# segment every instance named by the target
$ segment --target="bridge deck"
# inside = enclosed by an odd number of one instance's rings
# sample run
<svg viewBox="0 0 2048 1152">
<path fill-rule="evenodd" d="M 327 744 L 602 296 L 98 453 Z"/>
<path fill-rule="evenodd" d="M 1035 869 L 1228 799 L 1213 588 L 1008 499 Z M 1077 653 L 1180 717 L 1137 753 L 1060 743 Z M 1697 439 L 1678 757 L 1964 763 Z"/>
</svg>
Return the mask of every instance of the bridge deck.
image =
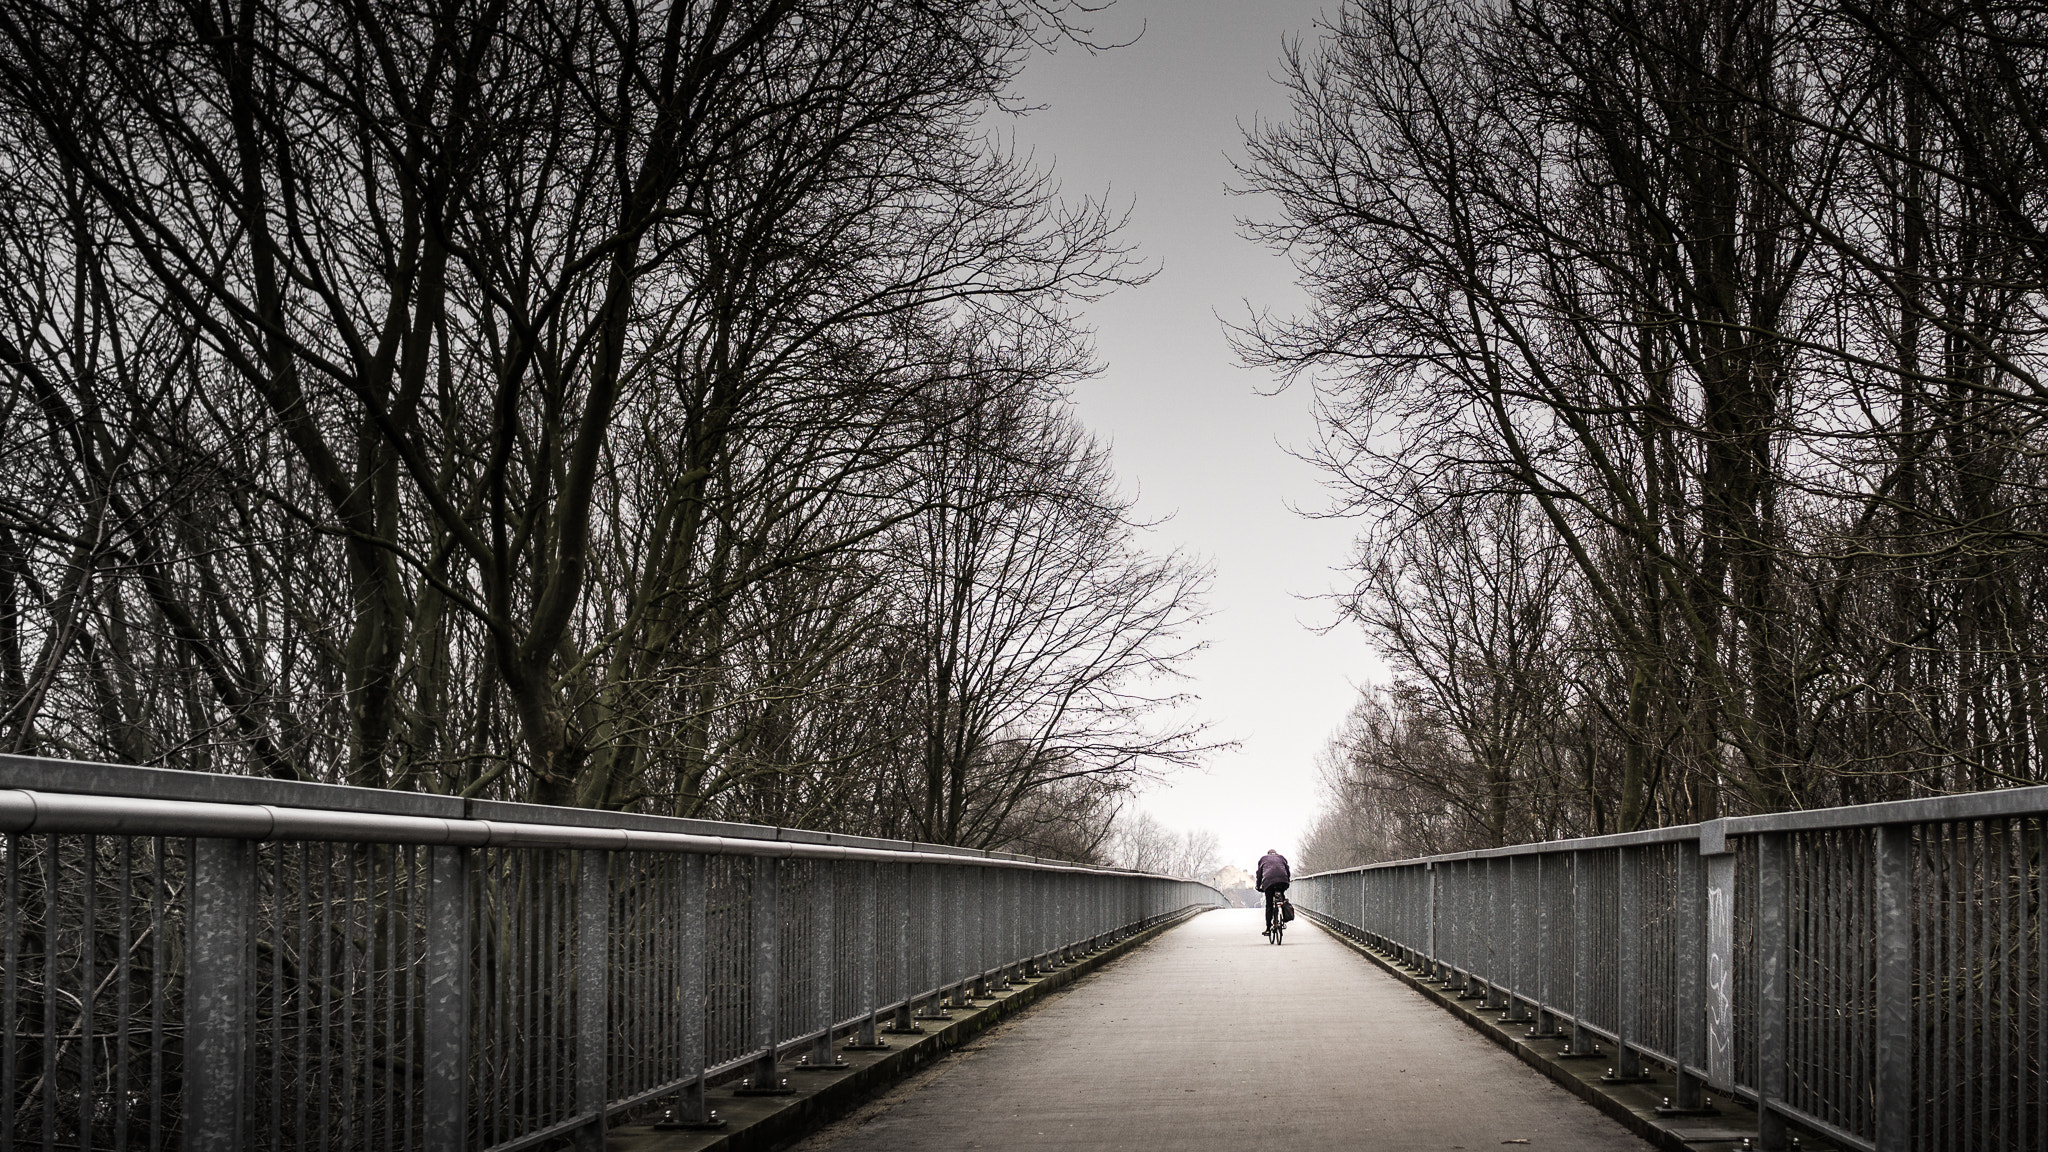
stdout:
<svg viewBox="0 0 2048 1152">
<path fill-rule="evenodd" d="M 1202 915 L 977 1040 L 951 1060 L 893 1090 L 858 1114 L 796 1146 L 802 1152 L 880 1148 L 910 1152 L 1201 1149 L 1270 1152 L 1490 1150 L 1510 1141 L 1571 1152 L 1636 1152 L 1651 1147 L 1303 921 L 1277 949 L 1262 939 L 1258 910 L 1225 910 Z"/>
</svg>

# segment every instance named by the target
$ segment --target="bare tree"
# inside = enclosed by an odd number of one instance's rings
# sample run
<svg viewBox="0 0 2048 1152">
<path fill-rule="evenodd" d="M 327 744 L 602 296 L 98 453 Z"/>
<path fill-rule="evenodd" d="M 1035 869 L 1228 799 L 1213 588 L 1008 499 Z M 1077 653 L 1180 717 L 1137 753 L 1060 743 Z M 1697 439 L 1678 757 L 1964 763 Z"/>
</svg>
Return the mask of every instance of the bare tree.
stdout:
<svg viewBox="0 0 2048 1152">
<path fill-rule="evenodd" d="M 1557 631 L 1567 677 L 1547 690 L 1560 721 L 1533 737 L 1559 778 L 1583 782 L 1585 830 L 2042 779 L 2035 595 L 2043 572 L 2036 532 L 2041 281 L 2029 232 L 2043 184 L 2024 131 L 2045 45 L 2015 11 L 1916 4 L 1853 8 L 1530 0 L 1499 5 L 1356 0 L 1288 64 L 1295 116 L 1254 133 L 1246 186 L 1278 196 L 1281 218 L 1249 229 L 1298 260 L 1314 303 L 1301 317 L 1256 319 L 1239 334 L 1247 359 L 1315 379 L 1327 434 L 1317 454 L 1339 483 L 1342 511 L 1368 518 L 1356 612 L 1410 671 L 1403 708 L 1468 744 L 1441 769 L 1452 792 L 1465 754 L 1490 757 L 1460 682 L 1416 671 L 1451 667 L 1421 620 L 1455 620 L 1433 582 L 1448 558 L 1485 553 L 1484 528 L 1463 516 L 1473 500 L 1505 497 L 1537 510 L 1542 546 L 1571 561 Z M 1485 667 L 1510 666 L 1522 641 L 1466 628 L 1452 630 Z M 1492 581 L 1462 611 L 1506 594 Z"/>
<path fill-rule="evenodd" d="M 0 433 L 25 465 L 0 481 L 0 738 L 14 748 L 613 807 L 830 819 L 892 770 L 884 745 L 903 724 L 895 537 L 951 497 L 911 464 L 931 437 L 978 415 L 962 348 L 1070 348 L 1068 304 L 1134 278 L 1108 212 L 1058 198 L 1048 176 L 990 144 L 981 127 L 1033 45 L 1073 35 L 1076 5 L 955 0 L 738 0 L 649 6 L 594 0 L 416 9 L 383 5 L 82 6 L 61 0 L 0 2 L 0 276 Z"/>
<path fill-rule="evenodd" d="M 1173 689 L 1179 664 L 1195 647 L 1182 633 L 1197 617 L 1206 574 L 1182 556 L 1151 557 L 1138 548 L 1128 500 L 1116 492 L 1106 452 L 1076 425 L 1058 395 L 1033 385 L 961 405 L 971 416 L 931 431 L 916 464 L 929 513 L 907 524 L 899 537 L 904 683 L 915 727 L 907 727 L 898 801 L 914 817 L 918 839 L 975 845 L 1001 842 L 1020 803 L 1054 783 L 1087 779 L 1115 793 L 1153 772 L 1188 762 L 1203 750 L 1199 727 L 1177 711 L 1185 699 Z"/>
</svg>

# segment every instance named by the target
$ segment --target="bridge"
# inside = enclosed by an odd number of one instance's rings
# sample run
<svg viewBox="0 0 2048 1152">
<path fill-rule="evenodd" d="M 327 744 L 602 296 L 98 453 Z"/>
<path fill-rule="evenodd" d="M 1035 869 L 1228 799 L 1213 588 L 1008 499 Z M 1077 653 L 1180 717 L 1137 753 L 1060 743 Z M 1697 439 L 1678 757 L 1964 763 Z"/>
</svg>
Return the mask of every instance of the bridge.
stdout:
<svg viewBox="0 0 2048 1152">
<path fill-rule="evenodd" d="M 884 1091 L 807 1147 L 1022 1148 L 1619 1148 L 1961 1150 L 2048 1148 L 2042 850 L 2048 788 L 1763 817 L 1394 863 L 1301 878 L 1294 894 L 1309 918 L 1276 950 L 1205 884 L 1006 854 L 757 827 L 0 755 L 0 1148 L 610 1148 L 670 1152 L 778 1146 Z"/>
</svg>

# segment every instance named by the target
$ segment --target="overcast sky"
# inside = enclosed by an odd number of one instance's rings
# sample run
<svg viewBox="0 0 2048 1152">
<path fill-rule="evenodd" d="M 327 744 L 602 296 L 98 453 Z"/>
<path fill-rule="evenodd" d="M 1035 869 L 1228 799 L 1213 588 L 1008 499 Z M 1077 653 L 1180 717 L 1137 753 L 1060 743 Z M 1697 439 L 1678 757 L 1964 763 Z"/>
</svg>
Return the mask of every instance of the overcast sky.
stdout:
<svg viewBox="0 0 2048 1152">
<path fill-rule="evenodd" d="M 1128 236 L 1160 271 L 1146 286 L 1122 291 L 1088 310 L 1106 371 L 1076 393 L 1082 419 L 1112 441 L 1119 473 L 1139 494 L 1142 515 L 1173 518 L 1153 534 L 1155 548 L 1184 547 L 1214 564 L 1204 650 L 1189 669 L 1214 736 L 1240 743 L 1239 750 L 1214 755 L 1207 774 L 1186 774 L 1140 795 L 1137 803 L 1171 828 L 1212 828 L 1221 838 L 1226 861 L 1247 868 L 1271 846 L 1291 854 L 1316 805 L 1315 758 L 1363 684 L 1384 677 L 1355 627 L 1317 634 L 1333 612 L 1316 598 L 1340 584 L 1353 526 L 1298 516 L 1289 506 L 1316 507 L 1325 499 L 1318 472 L 1287 454 L 1313 434 L 1305 388 L 1270 396 L 1271 377 L 1237 366 L 1219 319 L 1243 318 L 1247 306 L 1287 310 L 1300 299 L 1288 264 L 1238 236 L 1236 217 L 1271 213 L 1269 203 L 1227 194 L 1244 127 L 1288 111 L 1277 73 L 1286 37 L 1312 38 L 1323 0 L 1118 0 L 1095 20 L 1099 41 L 1137 41 L 1098 55 L 1070 49 L 1032 61 L 1021 78 L 1021 93 L 1042 108 L 1008 124 L 1018 143 L 1053 165 L 1069 196 L 1102 195 L 1133 210 Z"/>
</svg>

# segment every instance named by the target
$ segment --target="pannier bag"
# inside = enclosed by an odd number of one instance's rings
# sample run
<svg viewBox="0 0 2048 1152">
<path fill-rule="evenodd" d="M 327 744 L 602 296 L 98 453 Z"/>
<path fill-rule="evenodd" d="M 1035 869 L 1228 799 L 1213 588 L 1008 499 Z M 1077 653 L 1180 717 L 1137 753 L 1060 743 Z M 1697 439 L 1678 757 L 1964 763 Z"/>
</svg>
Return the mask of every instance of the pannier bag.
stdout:
<svg viewBox="0 0 2048 1152">
<path fill-rule="evenodd" d="M 1290 922 L 1295 919 L 1295 913 L 1291 903 L 1283 897 L 1278 900 L 1281 923 Z"/>
</svg>

